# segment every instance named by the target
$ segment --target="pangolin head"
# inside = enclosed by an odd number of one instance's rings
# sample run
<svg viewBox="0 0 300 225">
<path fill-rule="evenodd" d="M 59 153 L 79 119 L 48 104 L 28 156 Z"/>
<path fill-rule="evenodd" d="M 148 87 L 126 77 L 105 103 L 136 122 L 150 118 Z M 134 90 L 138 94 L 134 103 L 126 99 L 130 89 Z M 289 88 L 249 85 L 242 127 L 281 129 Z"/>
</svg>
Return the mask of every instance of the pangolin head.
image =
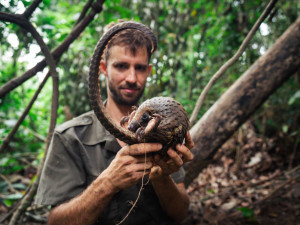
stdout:
<svg viewBox="0 0 300 225">
<path fill-rule="evenodd" d="M 133 132 L 136 132 L 137 129 L 141 127 L 143 127 L 145 128 L 148 124 L 150 120 L 154 118 L 155 111 L 153 109 L 146 107 L 144 107 L 140 106 L 137 110 L 132 120 L 128 126 L 128 129 Z"/>
</svg>

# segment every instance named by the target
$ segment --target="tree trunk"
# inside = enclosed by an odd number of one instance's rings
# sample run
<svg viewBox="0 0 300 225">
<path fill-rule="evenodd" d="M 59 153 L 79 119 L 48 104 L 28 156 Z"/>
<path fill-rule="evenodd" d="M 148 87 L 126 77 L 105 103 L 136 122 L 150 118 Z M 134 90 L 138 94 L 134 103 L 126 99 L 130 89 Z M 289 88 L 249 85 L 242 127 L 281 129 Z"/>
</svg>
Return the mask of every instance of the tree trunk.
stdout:
<svg viewBox="0 0 300 225">
<path fill-rule="evenodd" d="M 192 181 L 210 162 L 213 156 L 221 145 L 237 130 L 239 126 L 245 122 L 275 90 L 281 86 L 286 80 L 298 70 L 300 66 L 300 16 L 295 23 L 289 27 L 286 31 L 266 53 L 262 56 L 235 82 L 191 129 L 191 134 L 196 146 L 192 150 L 195 156 L 193 161 L 185 165 L 186 174 L 185 181 L 187 187 Z"/>
</svg>

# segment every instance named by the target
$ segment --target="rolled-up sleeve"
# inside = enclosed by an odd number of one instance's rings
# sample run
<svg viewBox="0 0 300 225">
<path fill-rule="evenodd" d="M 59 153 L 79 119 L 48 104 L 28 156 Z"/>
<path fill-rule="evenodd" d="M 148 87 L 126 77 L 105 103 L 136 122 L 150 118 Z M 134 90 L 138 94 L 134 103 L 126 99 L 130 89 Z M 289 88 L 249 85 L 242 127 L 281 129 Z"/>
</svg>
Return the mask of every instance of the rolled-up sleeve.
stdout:
<svg viewBox="0 0 300 225">
<path fill-rule="evenodd" d="M 69 135 L 66 133 L 62 134 L 56 131 L 53 136 L 50 144 L 48 153 L 46 159 L 44 168 L 42 172 L 36 197 L 35 203 L 39 205 L 57 205 L 70 199 L 76 196 L 82 192 L 86 187 L 86 177 L 84 167 L 81 160 L 79 150 L 81 146 L 74 138 L 66 137 Z"/>
<path fill-rule="evenodd" d="M 185 175 L 185 171 L 182 166 L 179 170 L 180 171 L 174 172 L 176 173 L 171 174 L 172 179 L 176 182 L 174 183 L 180 183 L 184 182 Z"/>
</svg>

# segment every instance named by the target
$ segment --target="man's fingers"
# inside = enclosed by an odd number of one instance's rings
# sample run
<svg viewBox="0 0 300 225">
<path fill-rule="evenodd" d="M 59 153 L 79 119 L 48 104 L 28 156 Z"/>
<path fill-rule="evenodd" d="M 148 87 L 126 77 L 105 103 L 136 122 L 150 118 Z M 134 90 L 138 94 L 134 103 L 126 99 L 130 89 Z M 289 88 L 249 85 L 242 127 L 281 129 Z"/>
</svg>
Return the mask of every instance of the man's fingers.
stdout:
<svg viewBox="0 0 300 225">
<path fill-rule="evenodd" d="M 192 152 L 184 145 L 177 144 L 179 145 L 176 146 L 176 150 L 180 153 L 182 154 L 182 158 L 183 162 L 187 162 L 193 160 L 194 156 Z"/>
<path fill-rule="evenodd" d="M 122 149 L 119 154 L 126 155 L 135 156 L 145 154 L 145 153 L 156 152 L 162 149 L 162 145 L 158 143 L 138 143 L 140 144 L 128 145 L 122 148 Z"/>
<path fill-rule="evenodd" d="M 173 150 L 170 148 L 167 152 L 167 153 L 172 160 L 177 164 L 175 165 L 181 166 L 183 165 L 183 161 L 179 154 L 178 154 Z"/>
<path fill-rule="evenodd" d="M 141 172 L 150 170 L 153 166 L 153 162 L 151 161 L 146 161 L 148 162 L 138 163 L 132 164 L 128 166 L 128 171 Z"/>
<path fill-rule="evenodd" d="M 144 164 L 146 162 L 153 162 L 153 161 L 152 157 L 148 156 L 147 155 L 145 159 L 145 155 L 141 155 L 135 156 L 126 155 L 123 153 L 122 157 L 121 162 L 125 164 Z"/>
<path fill-rule="evenodd" d="M 167 163 L 163 160 L 162 159 L 159 155 L 155 155 L 154 158 L 155 163 L 160 167 L 163 169 L 161 170 L 166 170 L 168 166 L 167 167 Z"/>
<path fill-rule="evenodd" d="M 164 161 L 159 155 L 155 155 L 154 160 L 158 167 L 159 166 L 161 169 L 160 174 L 164 174 L 169 175 L 177 171 L 178 171 L 182 164 L 182 160 L 180 158 L 178 162 L 174 162 L 176 161 L 172 159 L 167 160 L 169 161 Z M 152 174 L 152 171 L 151 172 Z"/>
<path fill-rule="evenodd" d="M 185 146 L 189 149 L 193 148 L 194 147 L 194 143 L 192 139 L 189 130 L 186 134 L 185 141 Z"/>
</svg>

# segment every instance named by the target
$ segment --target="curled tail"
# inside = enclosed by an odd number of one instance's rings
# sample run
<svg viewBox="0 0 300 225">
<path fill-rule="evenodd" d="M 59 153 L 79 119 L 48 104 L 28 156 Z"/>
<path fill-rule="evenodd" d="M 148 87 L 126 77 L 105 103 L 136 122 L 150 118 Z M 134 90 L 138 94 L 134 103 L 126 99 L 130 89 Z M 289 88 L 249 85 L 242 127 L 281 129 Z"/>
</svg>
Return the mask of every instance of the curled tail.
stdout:
<svg viewBox="0 0 300 225">
<path fill-rule="evenodd" d="M 106 32 L 98 42 L 93 54 L 90 64 L 89 81 L 89 96 L 90 104 L 96 115 L 98 119 L 107 130 L 113 135 L 120 140 L 128 144 L 138 143 L 134 133 L 131 132 L 117 124 L 113 121 L 107 112 L 102 101 L 101 96 L 99 76 L 100 74 L 99 69 L 101 58 L 106 47 L 106 46 L 114 35 L 123 30 L 128 29 L 135 29 L 139 30 L 147 35 L 151 39 L 152 43 L 152 52 L 154 52 L 157 47 L 157 40 L 155 36 L 151 30 L 146 26 L 142 24 L 135 22 L 123 22 L 115 25 Z"/>
</svg>

